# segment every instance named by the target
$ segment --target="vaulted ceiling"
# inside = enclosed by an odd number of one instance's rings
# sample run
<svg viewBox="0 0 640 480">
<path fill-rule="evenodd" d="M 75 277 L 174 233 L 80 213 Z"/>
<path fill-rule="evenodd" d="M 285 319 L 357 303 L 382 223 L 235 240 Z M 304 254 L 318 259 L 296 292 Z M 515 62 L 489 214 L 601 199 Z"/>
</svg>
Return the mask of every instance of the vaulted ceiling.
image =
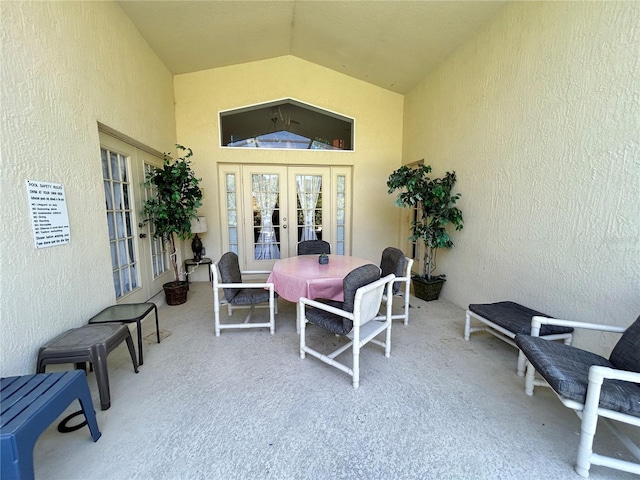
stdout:
<svg viewBox="0 0 640 480">
<path fill-rule="evenodd" d="M 463 42 L 474 35 L 497 14 L 506 1 L 360 1 L 268 0 L 258 1 L 218 0 L 214 1 L 122 1 L 118 3 L 151 47 L 174 74 L 180 74 L 288 55 L 292 55 L 403 95 L 455 51 Z"/>
</svg>

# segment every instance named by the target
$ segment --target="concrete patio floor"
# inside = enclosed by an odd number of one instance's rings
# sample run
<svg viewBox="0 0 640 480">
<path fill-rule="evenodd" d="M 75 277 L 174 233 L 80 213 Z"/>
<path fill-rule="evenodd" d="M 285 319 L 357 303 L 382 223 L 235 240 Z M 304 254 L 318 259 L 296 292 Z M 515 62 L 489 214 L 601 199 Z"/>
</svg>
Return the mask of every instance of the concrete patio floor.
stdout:
<svg viewBox="0 0 640 480">
<path fill-rule="evenodd" d="M 579 479 L 573 470 L 579 438 L 579 418 L 561 404 L 549 389 L 538 388 L 533 398 L 524 395 L 524 379 L 515 374 L 517 351 L 489 334 L 473 334 L 469 343 L 463 339 L 464 310 L 446 301 L 425 302 L 412 298 L 409 326 L 393 322 L 391 358 L 385 358 L 381 347 L 366 345 L 361 354 L 361 388 L 354 390 L 348 375 L 313 358 L 300 359 L 295 324 L 295 305 L 281 300 L 273 337 L 267 329 L 225 330 L 219 338 L 214 335 L 211 285 L 206 282 L 192 283 L 187 304 L 179 306 L 159 305 L 160 327 L 165 338 L 157 345 L 152 315 L 143 321 L 145 363 L 135 375 L 125 345 L 119 346 L 108 358 L 112 407 L 101 412 L 94 374 L 88 376 L 102 437 L 94 444 L 86 428 L 63 435 L 56 430 L 57 421 L 39 438 L 34 451 L 36 479 L 499 479 Z M 617 439 L 601 426 L 596 435 L 595 450 L 603 454 L 634 460 Z M 328 351 L 342 340 L 311 325 L 308 332 L 309 342 Z M 590 479 L 631 479 L 637 476 L 593 465 Z M 66 413 L 78 409 L 76 401 Z"/>
</svg>

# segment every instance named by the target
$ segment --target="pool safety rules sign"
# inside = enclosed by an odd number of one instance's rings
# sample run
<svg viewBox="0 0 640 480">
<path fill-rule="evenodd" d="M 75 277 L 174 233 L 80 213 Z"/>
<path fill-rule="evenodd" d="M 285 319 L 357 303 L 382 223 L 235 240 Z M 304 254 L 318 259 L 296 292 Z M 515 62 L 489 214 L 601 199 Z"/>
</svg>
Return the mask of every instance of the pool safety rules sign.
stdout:
<svg viewBox="0 0 640 480">
<path fill-rule="evenodd" d="M 70 231 L 66 199 L 63 184 L 28 180 L 26 182 L 35 244 L 35 248 L 43 248 L 70 243 Z"/>
</svg>

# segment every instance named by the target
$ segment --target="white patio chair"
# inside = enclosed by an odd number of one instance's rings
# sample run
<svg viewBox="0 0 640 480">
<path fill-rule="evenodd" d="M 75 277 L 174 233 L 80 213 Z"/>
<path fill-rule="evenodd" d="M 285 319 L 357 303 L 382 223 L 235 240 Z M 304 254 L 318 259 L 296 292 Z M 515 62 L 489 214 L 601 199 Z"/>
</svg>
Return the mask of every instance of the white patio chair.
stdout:
<svg viewBox="0 0 640 480">
<path fill-rule="evenodd" d="M 627 434 L 613 424 L 611 420 L 640 427 L 640 316 L 628 329 L 598 324 L 578 322 L 535 316 L 532 320 L 531 336 L 517 333 L 514 341 L 527 358 L 527 368 L 525 393 L 533 395 L 534 385 L 550 386 L 565 406 L 575 411 L 581 421 L 581 431 L 575 470 L 582 477 L 588 477 L 591 464 L 600 465 L 640 475 L 640 464 L 598 454 L 593 452 L 593 443 L 598 420 L 607 425 L 636 459 L 640 460 L 640 449 Z M 610 332 L 623 333 L 608 359 L 590 352 L 539 337 L 540 325 L 556 325 Z M 543 377 L 544 381 L 535 379 L 536 371 Z"/>
<path fill-rule="evenodd" d="M 402 298 L 404 303 L 404 309 L 402 314 L 393 314 L 391 319 L 403 319 L 404 325 L 408 325 L 409 319 L 411 275 L 411 271 L 414 260 L 406 257 L 402 251 L 393 247 L 386 247 L 382 254 L 380 266 L 383 276 L 394 274 L 396 277 L 393 287 L 393 296 Z M 382 300 L 386 303 L 388 298 L 385 293 Z M 378 317 L 383 318 L 384 314 Z"/>
<path fill-rule="evenodd" d="M 240 271 L 237 254 L 228 251 L 216 262 L 211 267 L 213 278 L 215 333 L 219 337 L 221 329 L 269 328 L 272 335 L 275 331 L 275 320 L 274 313 L 277 313 L 277 295 L 274 291 L 273 283 L 248 283 L 243 281 L 242 275 L 269 274 L 269 271 Z M 232 315 L 233 309 L 244 308 L 250 309 L 243 323 L 220 323 L 220 306 L 226 304 L 228 308 L 228 316 Z M 269 322 L 251 322 L 251 316 L 256 306 L 269 307 Z M 224 290 L 221 298 L 220 290 Z"/>
<path fill-rule="evenodd" d="M 392 286 L 395 276 L 389 275 L 380 279 L 380 269 L 374 265 L 365 265 L 354 270 L 344 278 L 344 302 L 328 300 L 311 300 L 304 297 L 300 299 L 298 308 L 300 331 L 300 356 L 303 360 L 307 353 L 353 376 L 353 388 L 359 388 L 360 362 L 360 348 L 370 341 L 385 348 L 385 357 L 390 357 L 391 339 L 391 301 L 387 305 L 385 319 L 376 319 L 384 291 L 390 298 L 392 294 Z M 345 336 L 350 340 L 334 351 L 326 355 L 308 346 L 306 342 L 307 322 L 315 324 L 336 334 Z M 337 356 L 349 349 L 352 348 L 352 366 L 350 367 L 336 360 Z M 384 341 L 374 338 L 385 331 L 386 336 Z"/>
</svg>

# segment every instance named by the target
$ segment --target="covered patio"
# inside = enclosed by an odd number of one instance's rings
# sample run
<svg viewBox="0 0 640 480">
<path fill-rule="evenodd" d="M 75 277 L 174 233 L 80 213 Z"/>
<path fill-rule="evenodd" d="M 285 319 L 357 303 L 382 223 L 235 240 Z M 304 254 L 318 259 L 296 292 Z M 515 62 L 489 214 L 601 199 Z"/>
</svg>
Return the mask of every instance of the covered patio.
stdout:
<svg viewBox="0 0 640 480">
<path fill-rule="evenodd" d="M 428 303 L 412 297 L 410 325 L 393 324 L 391 357 L 387 359 L 380 348 L 370 344 L 361 351 L 361 388 L 354 390 L 349 376 L 312 358 L 300 360 L 295 325 L 295 305 L 281 300 L 275 335 L 271 336 L 267 329 L 226 330 L 216 339 L 213 330 L 212 290 L 209 282 L 193 282 L 186 305 L 168 307 L 158 298 L 162 343 L 156 344 L 153 318 L 143 321 L 145 363 L 135 375 L 124 344 L 109 356 L 112 407 L 100 412 L 94 373 L 88 375 L 102 437 L 94 444 L 86 428 L 67 434 L 58 433 L 54 423 L 40 438 L 34 451 L 36 479 L 252 479 L 578 479 L 573 470 L 580 428 L 579 419 L 547 389 L 537 389 L 533 398 L 524 394 L 524 379 L 515 374 L 516 350 L 488 334 L 476 334 L 468 343 L 463 338 L 465 310 L 444 299 Z M 596 434 L 595 448 L 605 454 L 627 458 L 629 452 L 603 427 Z M 633 475 L 593 465 L 591 479 L 632 479 Z M 308 337 L 328 345 L 341 340 L 311 325 Z"/>
</svg>

